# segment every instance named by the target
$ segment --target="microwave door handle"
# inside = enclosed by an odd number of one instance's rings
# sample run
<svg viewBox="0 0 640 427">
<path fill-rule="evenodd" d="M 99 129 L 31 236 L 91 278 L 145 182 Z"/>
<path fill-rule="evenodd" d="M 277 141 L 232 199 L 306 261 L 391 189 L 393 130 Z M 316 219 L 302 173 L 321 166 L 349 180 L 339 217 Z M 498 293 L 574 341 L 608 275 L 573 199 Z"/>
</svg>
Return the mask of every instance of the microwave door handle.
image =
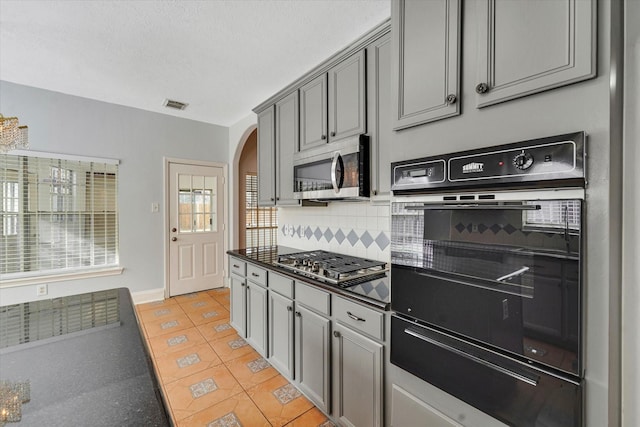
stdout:
<svg viewBox="0 0 640 427">
<path fill-rule="evenodd" d="M 344 170 L 342 158 L 339 152 L 335 152 L 333 158 L 331 166 L 331 180 L 333 188 L 335 193 L 339 193 L 343 183 L 343 178 Z M 340 163 L 340 171 L 341 177 L 339 178 L 335 175 L 338 170 L 338 163 Z"/>
<path fill-rule="evenodd" d="M 525 266 L 513 272 L 506 275 L 500 277 L 495 280 L 500 282 L 509 279 L 522 275 L 530 269 L 530 268 Z"/>
<path fill-rule="evenodd" d="M 405 206 L 405 210 L 424 210 L 422 211 L 431 210 L 516 210 L 521 211 L 538 210 L 542 207 L 539 205 L 499 205 L 489 204 L 485 205 L 481 204 L 426 204 L 422 206 Z"/>
<path fill-rule="evenodd" d="M 530 378 L 524 375 L 510 370 L 485 360 L 459 349 L 423 335 L 410 329 L 407 328 L 403 331 L 407 334 L 448 351 L 449 351 L 469 360 L 477 363 L 506 375 L 535 387 L 538 383 L 539 378 Z"/>
</svg>

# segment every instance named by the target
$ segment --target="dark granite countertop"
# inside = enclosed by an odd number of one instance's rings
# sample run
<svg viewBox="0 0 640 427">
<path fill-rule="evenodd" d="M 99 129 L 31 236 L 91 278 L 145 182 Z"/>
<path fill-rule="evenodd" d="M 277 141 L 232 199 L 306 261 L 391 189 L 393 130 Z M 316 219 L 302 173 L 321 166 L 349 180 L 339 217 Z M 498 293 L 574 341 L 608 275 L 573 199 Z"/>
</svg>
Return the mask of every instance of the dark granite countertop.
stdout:
<svg viewBox="0 0 640 427">
<path fill-rule="evenodd" d="M 30 380 L 30 401 L 22 405 L 22 419 L 17 426 L 171 426 L 171 420 L 164 405 L 149 355 L 140 331 L 128 289 L 123 288 L 0 307 L 0 379 L 14 382 Z"/>
<path fill-rule="evenodd" d="M 295 274 L 288 270 L 274 264 L 277 260 L 279 255 L 289 254 L 304 251 L 299 249 L 283 246 L 265 247 L 228 250 L 227 254 L 231 255 L 271 270 L 281 274 L 339 295 L 365 304 L 381 310 L 389 311 L 391 298 L 390 293 L 390 277 L 380 278 L 344 289 L 307 277 Z"/>
</svg>

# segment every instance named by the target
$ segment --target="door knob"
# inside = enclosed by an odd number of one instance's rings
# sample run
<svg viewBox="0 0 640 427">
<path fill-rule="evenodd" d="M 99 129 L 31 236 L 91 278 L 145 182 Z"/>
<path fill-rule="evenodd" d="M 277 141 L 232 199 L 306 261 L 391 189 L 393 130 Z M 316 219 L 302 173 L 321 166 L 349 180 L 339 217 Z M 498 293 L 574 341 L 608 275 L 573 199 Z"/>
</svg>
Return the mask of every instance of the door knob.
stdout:
<svg viewBox="0 0 640 427">
<path fill-rule="evenodd" d="M 172 232 L 176 232 L 177 230 L 174 226 L 171 230 Z"/>
<path fill-rule="evenodd" d="M 481 83 L 477 85 L 475 91 L 479 94 L 483 94 L 489 91 L 489 87 L 487 83 Z"/>
<path fill-rule="evenodd" d="M 177 242 L 177 237 L 172 237 L 172 239 L 171 240 L 175 242 L 176 240 Z"/>
<path fill-rule="evenodd" d="M 340 332 L 336 331 L 333 332 L 334 337 L 338 338 L 339 337 L 341 336 Z"/>
</svg>

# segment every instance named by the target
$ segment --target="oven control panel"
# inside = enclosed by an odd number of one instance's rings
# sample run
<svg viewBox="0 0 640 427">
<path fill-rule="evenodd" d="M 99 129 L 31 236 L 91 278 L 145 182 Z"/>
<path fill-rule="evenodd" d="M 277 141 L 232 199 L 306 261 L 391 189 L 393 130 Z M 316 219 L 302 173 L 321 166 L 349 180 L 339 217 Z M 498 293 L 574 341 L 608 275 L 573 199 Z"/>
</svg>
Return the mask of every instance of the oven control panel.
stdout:
<svg viewBox="0 0 640 427">
<path fill-rule="evenodd" d="M 394 163 L 391 165 L 392 189 L 395 192 L 436 189 L 467 188 L 505 186 L 523 186 L 536 187 L 547 181 L 555 181 L 554 186 L 584 186 L 585 182 L 584 166 L 585 162 L 585 132 L 574 133 L 498 146 Z"/>
</svg>

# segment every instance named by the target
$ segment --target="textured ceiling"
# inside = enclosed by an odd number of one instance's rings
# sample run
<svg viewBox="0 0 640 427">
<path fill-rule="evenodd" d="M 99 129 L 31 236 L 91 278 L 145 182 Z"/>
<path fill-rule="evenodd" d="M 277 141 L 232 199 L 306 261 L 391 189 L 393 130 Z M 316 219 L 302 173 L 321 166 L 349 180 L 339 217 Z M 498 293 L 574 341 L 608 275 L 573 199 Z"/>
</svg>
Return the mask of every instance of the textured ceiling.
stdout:
<svg viewBox="0 0 640 427">
<path fill-rule="evenodd" d="M 0 0 L 0 79 L 11 82 L 226 126 L 230 126 L 250 113 L 251 109 L 387 18 L 390 13 L 390 0 L 294 0 L 134 1 Z M 189 103 L 185 111 L 169 110 L 161 105 L 165 98 Z"/>
</svg>

